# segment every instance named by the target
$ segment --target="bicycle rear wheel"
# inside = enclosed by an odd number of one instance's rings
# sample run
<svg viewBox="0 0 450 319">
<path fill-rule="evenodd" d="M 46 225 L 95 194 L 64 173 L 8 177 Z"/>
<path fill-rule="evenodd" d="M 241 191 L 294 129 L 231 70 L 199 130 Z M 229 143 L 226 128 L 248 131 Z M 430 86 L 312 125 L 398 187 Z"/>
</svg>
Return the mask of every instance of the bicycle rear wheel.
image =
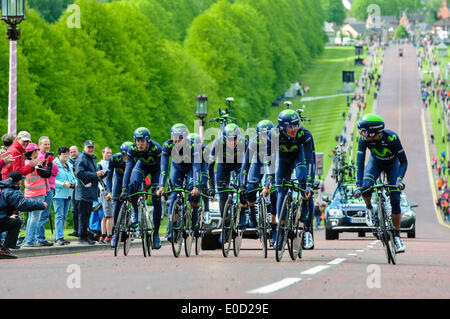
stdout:
<svg viewBox="0 0 450 319">
<path fill-rule="evenodd" d="M 114 252 L 114 256 L 118 256 L 118 252 L 120 248 L 120 244 L 122 239 L 122 232 L 124 231 L 125 227 L 124 228 L 125 222 L 125 217 L 127 212 L 126 203 L 123 203 L 120 209 L 118 217 L 116 223 L 114 234 L 115 241 Z"/>
<path fill-rule="evenodd" d="M 234 223 L 233 204 L 231 200 L 227 200 L 226 205 L 225 203 L 222 219 L 222 230 L 221 234 L 222 242 L 222 252 L 224 257 L 228 257 L 229 252 L 230 250 L 232 238 L 232 230 Z"/>
<path fill-rule="evenodd" d="M 171 214 L 172 221 L 171 224 L 171 232 L 172 250 L 175 257 L 179 257 L 181 251 L 181 247 L 183 242 L 183 231 L 184 229 L 182 211 L 182 204 L 180 199 L 178 199 L 174 202 Z"/>
<path fill-rule="evenodd" d="M 289 210 L 291 206 L 291 199 L 289 195 L 287 195 L 284 200 L 282 206 L 280 215 L 280 219 L 278 223 L 276 239 L 275 246 L 276 244 L 276 258 L 277 262 L 280 262 L 283 256 L 287 240 L 289 228 L 288 225 L 289 222 L 288 217 Z M 284 223 L 281 222 L 284 221 Z"/>
<path fill-rule="evenodd" d="M 267 221 L 267 206 L 266 206 L 264 198 L 261 197 L 258 201 L 258 234 L 261 242 L 263 254 L 264 258 L 267 258 L 268 236 L 266 219 Z"/>
</svg>

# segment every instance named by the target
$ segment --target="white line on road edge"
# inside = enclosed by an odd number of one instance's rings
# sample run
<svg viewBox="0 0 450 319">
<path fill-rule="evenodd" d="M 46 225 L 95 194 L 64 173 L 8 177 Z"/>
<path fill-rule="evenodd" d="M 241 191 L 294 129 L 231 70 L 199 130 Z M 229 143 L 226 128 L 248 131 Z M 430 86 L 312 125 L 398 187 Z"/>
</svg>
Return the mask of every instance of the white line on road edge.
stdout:
<svg viewBox="0 0 450 319">
<path fill-rule="evenodd" d="M 321 271 L 330 267 L 331 266 L 327 266 L 322 265 L 318 266 L 317 266 L 302 272 L 301 274 L 306 275 L 313 275 Z"/>
<path fill-rule="evenodd" d="M 372 247 L 374 246 L 371 245 L 367 246 L 367 248 L 374 248 Z"/>
<path fill-rule="evenodd" d="M 359 253 L 364 252 L 364 250 L 357 250 L 355 251 Z"/>
<path fill-rule="evenodd" d="M 346 255 L 350 256 L 357 256 L 357 254 L 355 253 L 350 253 Z"/>
<path fill-rule="evenodd" d="M 247 292 L 247 293 L 252 294 L 266 294 L 274 292 L 281 289 L 285 288 L 298 282 L 301 281 L 301 278 L 285 278 L 285 279 L 263 287 L 248 291 Z"/>
<path fill-rule="evenodd" d="M 336 265 L 346 260 L 346 258 L 338 258 L 336 259 L 335 259 L 328 263 L 330 265 Z"/>
</svg>

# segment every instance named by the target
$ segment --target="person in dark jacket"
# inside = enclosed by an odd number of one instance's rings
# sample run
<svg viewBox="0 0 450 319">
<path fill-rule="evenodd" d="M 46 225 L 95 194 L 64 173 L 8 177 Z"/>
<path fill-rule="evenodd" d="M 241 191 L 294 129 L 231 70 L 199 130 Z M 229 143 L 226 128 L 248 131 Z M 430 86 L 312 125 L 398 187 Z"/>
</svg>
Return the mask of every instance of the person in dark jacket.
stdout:
<svg viewBox="0 0 450 319">
<path fill-rule="evenodd" d="M 99 178 L 105 177 L 106 173 L 104 170 L 98 170 L 96 161 L 96 157 L 94 154 L 94 142 L 90 140 L 87 140 L 84 145 L 84 150 L 80 156 L 76 159 L 75 166 L 76 176 L 80 182 L 75 191 L 75 197 L 76 201 L 79 201 L 78 212 L 78 236 L 80 244 L 87 244 L 91 245 L 96 243 L 90 239 L 88 237 L 88 230 L 89 220 L 93 202 L 98 199 L 98 188 Z"/>
<path fill-rule="evenodd" d="M 15 248 L 22 221 L 18 217 L 16 213 L 18 211 L 29 211 L 42 210 L 46 208 L 47 204 L 36 200 L 26 199 L 21 191 L 21 185 L 22 181 L 25 177 L 15 170 L 9 174 L 7 179 L 0 182 L 0 232 L 7 231 L 6 239 L 3 246 L 0 247 L 0 259 L 13 259 L 18 258 L 10 252 L 9 248 Z"/>
</svg>

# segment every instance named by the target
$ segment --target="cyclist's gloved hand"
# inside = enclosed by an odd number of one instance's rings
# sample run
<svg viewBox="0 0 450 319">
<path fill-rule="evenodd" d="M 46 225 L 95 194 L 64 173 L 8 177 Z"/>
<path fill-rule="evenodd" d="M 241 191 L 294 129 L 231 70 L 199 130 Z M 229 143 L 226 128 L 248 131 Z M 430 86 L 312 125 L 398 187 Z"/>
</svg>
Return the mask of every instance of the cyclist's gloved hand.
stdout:
<svg viewBox="0 0 450 319">
<path fill-rule="evenodd" d="M 313 191 L 311 187 L 309 186 L 307 186 L 305 190 L 305 194 L 308 198 L 309 197 L 313 194 Z"/>
<path fill-rule="evenodd" d="M 405 185 L 402 180 L 403 179 L 399 177 L 397 180 L 396 185 L 395 183 L 396 188 L 400 190 L 404 190 L 405 189 Z"/>
<path fill-rule="evenodd" d="M 128 197 L 129 193 L 128 195 L 128 192 L 127 188 L 122 188 L 122 193 L 121 191 L 120 199 L 121 201 L 125 201 Z"/>
<path fill-rule="evenodd" d="M 361 197 L 362 195 L 361 189 L 359 187 L 357 188 L 356 189 L 354 193 L 354 197 L 357 199 Z"/>
</svg>

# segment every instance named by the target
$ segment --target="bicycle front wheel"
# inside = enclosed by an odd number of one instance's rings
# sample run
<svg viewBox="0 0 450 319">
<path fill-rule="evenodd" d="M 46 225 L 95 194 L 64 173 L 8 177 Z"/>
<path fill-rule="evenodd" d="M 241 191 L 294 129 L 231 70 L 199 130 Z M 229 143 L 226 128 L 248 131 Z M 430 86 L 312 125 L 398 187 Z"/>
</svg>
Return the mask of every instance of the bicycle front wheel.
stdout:
<svg viewBox="0 0 450 319">
<path fill-rule="evenodd" d="M 288 233 L 289 229 L 287 224 L 289 223 L 288 216 L 289 210 L 291 206 L 291 199 L 289 195 L 287 195 L 284 200 L 282 206 L 280 214 L 280 219 L 278 223 L 276 239 L 275 246 L 276 244 L 276 258 L 277 262 L 280 262 L 283 256 L 285 248 L 287 241 Z"/>
<path fill-rule="evenodd" d="M 183 241 L 183 231 L 184 229 L 182 211 L 182 204 L 180 199 L 178 199 L 174 202 L 171 214 L 171 220 L 172 218 L 171 227 L 171 232 L 172 250 L 175 257 L 179 257 Z"/>
<path fill-rule="evenodd" d="M 183 214 L 184 224 L 185 226 L 183 231 L 184 233 L 184 241 L 185 253 L 188 258 L 191 255 L 192 245 L 194 235 L 192 229 L 192 208 L 189 203 L 186 209 L 185 214 Z"/>
<path fill-rule="evenodd" d="M 142 203 L 139 203 L 138 213 L 139 211 L 140 221 L 139 225 L 140 227 L 140 235 L 142 243 L 143 253 L 144 257 L 150 256 L 148 254 L 148 242 L 149 244 L 148 236 L 149 238 L 148 229 L 148 223 L 147 223 L 145 203 L 140 202 Z M 142 202 L 142 197 L 141 200 Z"/>
<path fill-rule="evenodd" d="M 385 209 L 384 204 L 379 202 L 379 214 L 378 212 L 379 218 L 379 225 L 381 232 L 381 240 L 385 249 L 386 257 L 388 263 L 391 263 L 392 254 L 389 241 L 390 241 L 389 234 L 387 226 L 387 223 Z M 394 263 L 395 265 L 395 261 L 394 259 Z"/>
<path fill-rule="evenodd" d="M 115 241 L 114 250 L 114 256 L 118 256 L 118 252 L 120 248 L 120 244 L 122 239 L 122 234 L 125 229 L 124 224 L 125 226 L 125 217 L 127 213 L 127 210 L 126 203 L 123 203 L 121 207 L 119 212 L 118 219 L 117 218 L 114 234 Z"/>
<path fill-rule="evenodd" d="M 266 206 L 264 198 L 261 197 L 258 202 L 258 233 L 261 243 L 264 258 L 267 258 L 268 236 L 267 225 L 266 220 L 267 222 L 267 206 Z"/>
<path fill-rule="evenodd" d="M 226 205 L 225 203 L 222 219 L 222 230 L 221 234 L 222 242 L 222 252 L 224 257 L 228 257 L 229 252 L 230 250 L 232 238 L 232 232 L 234 223 L 233 204 L 231 200 L 227 200 Z"/>
<path fill-rule="evenodd" d="M 294 210 L 291 206 L 291 213 L 290 215 L 291 219 L 290 226 L 291 230 L 289 236 L 288 243 L 289 251 L 291 259 L 295 261 L 297 257 L 301 258 L 302 254 L 302 230 L 300 226 L 300 218 L 298 209 Z"/>
</svg>

